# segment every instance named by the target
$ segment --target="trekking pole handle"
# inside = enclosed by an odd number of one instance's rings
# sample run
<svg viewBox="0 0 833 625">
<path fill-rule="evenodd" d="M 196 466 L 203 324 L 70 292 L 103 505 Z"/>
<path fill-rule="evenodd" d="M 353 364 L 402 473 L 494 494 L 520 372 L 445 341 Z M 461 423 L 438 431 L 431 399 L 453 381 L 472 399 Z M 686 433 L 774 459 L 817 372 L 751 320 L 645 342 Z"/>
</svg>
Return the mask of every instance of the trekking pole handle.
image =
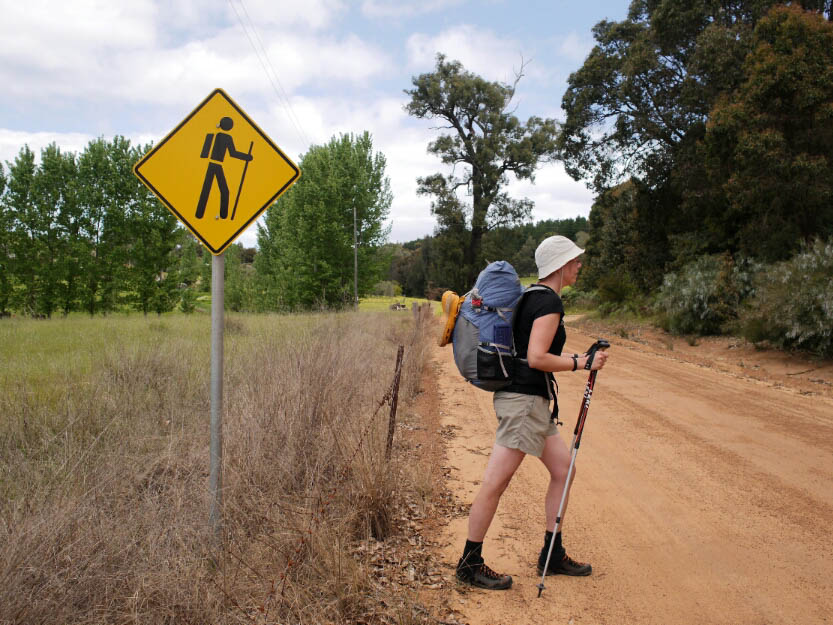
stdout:
<svg viewBox="0 0 833 625">
<path fill-rule="evenodd" d="M 591 369 L 594 358 L 597 351 L 605 351 L 610 347 L 610 343 L 606 340 L 600 338 L 595 341 L 587 351 L 588 358 L 584 368 L 587 370 Z"/>
<path fill-rule="evenodd" d="M 578 449 L 583 431 L 584 425 L 589 407 L 590 400 L 593 391 L 598 370 L 591 370 L 588 379 L 574 432 L 574 448 Z M 588 350 L 588 360 L 585 369 L 591 369 L 594 356 L 599 351 L 605 351 L 611 346 L 607 340 L 599 338 Z"/>
</svg>

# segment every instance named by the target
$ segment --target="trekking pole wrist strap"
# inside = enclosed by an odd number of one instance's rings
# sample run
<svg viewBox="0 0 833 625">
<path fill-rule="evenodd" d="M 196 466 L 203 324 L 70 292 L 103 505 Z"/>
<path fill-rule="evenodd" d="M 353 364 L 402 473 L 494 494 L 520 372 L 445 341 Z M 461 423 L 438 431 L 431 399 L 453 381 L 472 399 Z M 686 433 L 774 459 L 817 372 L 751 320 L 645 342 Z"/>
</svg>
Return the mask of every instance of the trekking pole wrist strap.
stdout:
<svg viewBox="0 0 833 625">
<path fill-rule="evenodd" d="M 573 353 L 572 357 L 573 363 L 572 370 L 574 373 L 577 369 L 578 363 L 578 355 Z"/>
</svg>

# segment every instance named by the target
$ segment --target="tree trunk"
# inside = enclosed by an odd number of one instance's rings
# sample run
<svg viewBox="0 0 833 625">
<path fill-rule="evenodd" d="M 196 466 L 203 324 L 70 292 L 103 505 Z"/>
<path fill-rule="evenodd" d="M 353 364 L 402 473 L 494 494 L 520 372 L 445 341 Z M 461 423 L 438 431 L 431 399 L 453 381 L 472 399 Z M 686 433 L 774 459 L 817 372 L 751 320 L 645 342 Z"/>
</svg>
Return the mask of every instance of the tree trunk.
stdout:
<svg viewBox="0 0 833 625">
<path fill-rule="evenodd" d="M 475 179 L 473 182 L 473 196 L 471 230 L 471 237 L 466 260 L 468 278 L 470 286 L 472 287 L 479 273 L 482 268 L 480 259 L 483 235 L 485 231 L 485 223 L 488 206 L 484 200 L 484 195 L 480 184 Z"/>
</svg>

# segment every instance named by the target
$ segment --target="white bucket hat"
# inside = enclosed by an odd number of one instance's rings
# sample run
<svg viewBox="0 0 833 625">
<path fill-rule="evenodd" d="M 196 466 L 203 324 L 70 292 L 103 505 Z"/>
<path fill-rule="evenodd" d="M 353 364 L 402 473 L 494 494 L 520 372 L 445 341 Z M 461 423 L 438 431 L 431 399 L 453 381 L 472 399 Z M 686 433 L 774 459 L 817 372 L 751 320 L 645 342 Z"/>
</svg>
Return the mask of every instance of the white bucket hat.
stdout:
<svg viewBox="0 0 833 625">
<path fill-rule="evenodd" d="M 584 249 L 580 248 L 568 238 L 560 235 L 556 235 L 547 238 L 538 246 L 535 252 L 535 260 L 538 270 L 538 279 L 542 279 L 561 268 L 569 262 L 583 253 Z"/>
</svg>

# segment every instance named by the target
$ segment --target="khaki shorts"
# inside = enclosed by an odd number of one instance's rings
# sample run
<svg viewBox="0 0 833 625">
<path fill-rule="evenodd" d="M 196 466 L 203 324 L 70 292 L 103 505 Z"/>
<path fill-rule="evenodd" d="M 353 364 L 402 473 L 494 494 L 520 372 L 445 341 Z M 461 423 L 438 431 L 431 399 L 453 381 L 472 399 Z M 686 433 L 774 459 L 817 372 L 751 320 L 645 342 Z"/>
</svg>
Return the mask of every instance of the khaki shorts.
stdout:
<svg viewBox="0 0 833 625">
<path fill-rule="evenodd" d="M 496 443 L 507 448 L 516 449 L 537 457 L 542 455 L 547 437 L 557 434 L 557 426 L 551 419 L 549 400 L 540 396 L 500 391 L 494 394 L 493 402 L 498 422 Z"/>
</svg>

